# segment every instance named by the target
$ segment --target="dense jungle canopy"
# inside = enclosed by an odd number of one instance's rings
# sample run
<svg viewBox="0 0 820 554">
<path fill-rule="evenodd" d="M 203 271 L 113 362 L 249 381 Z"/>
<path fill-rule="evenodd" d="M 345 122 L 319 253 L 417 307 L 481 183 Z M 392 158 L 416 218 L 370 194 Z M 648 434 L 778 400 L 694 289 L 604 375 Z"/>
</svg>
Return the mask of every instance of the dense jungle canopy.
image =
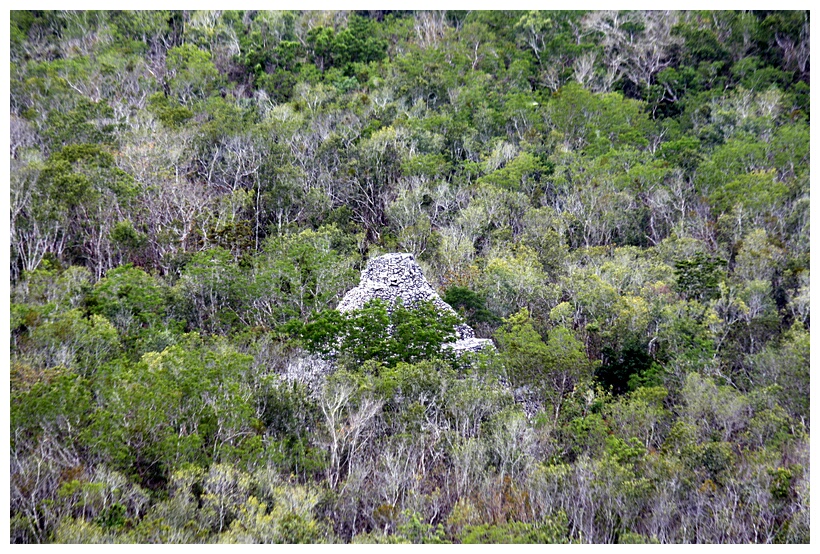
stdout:
<svg viewBox="0 0 820 554">
<path fill-rule="evenodd" d="M 809 340 L 810 24 L 808 11 L 361 11 L 10 11 L 10 540 L 17 543 L 70 542 L 403 542 L 760 543 L 809 541 Z M 497 351 L 459 358 L 441 353 L 453 323 L 431 308 L 391 310 L 376 302 L 345 316 L 334 309 L 371 257 L 390 252 L 412 252 L 433 287 Z"/>
</svg>

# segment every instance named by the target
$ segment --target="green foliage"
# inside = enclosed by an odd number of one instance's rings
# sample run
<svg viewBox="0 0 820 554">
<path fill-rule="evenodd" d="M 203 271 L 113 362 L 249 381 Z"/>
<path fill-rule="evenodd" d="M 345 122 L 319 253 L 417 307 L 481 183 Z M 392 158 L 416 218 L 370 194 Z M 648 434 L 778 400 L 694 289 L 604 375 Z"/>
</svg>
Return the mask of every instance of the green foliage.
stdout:
<svg viewBox="0 0 820 554">
<path fill-rule="evenodd" d="M 317 231 L 305 230 L 298 234 L 269 238 L 263 246 L 263 253 L 254 260 L 254 277 L 245 294 L 257 321 L 273 326 L 294 317 L 307 319 L 311 313 L 327 309 L 339 299 L 346 289 L 353 284 L 352 264 L 355 258 L 342 250 L 344 235 L 334 226 L 323 226 Z"/>
<path fill-rule="evenodd" d="M 809 11 L 517 11 L 16 10 L 9 13 L 10 415 L 10 542 L 15 543 L 640 543 L 808 543 L 810 539 L 810 25 Z M 345 315 L 333 310 L 371 255 L 400 250 L 414 253 L 430 282 L 480 336 L 494 336 L 499 351 L 453 357 L 447 347 L 458 319 L 431 307 L 375 304 Z"/>
<path fill-rule="evenodd" d="M 149 352 L 136 364 L 123 362 L 111 366 L 101 381 L 106 384 L 102 407 L 95 415 L 86 440 L 114 466 L 127 473 L 135 472 L 145 485 L 155 487 L 167 479 L 172 468 L 186 462 L 207 465 L 208 460 L 232 453 L 234 448 L 253 437 L 254 412 L 241 378 L 251 359 L 230 349 L 212 349 L 198 344 L 196 337 L 190 337 L 185 348 L 176 344 L 160 352 Z M 118 425 L 123 417 L 131 421 L 127 429 Z"/>
<path fill-rule="evenodd" d="M 405 308 L 400 299 L 390 307 L 385 302 L 375 299 L 370 301 L 361 309 L 342 314 L 333 310 L 321 311 L 305 324 L 292 323 L 289 327 L 290 332 L 301 339 L 309 350 L 326 356 L 337 355 L 343 364 L 356 367 L 371 359 L 391 367 L 399 362 L 414 363 L 431 358 L 445 356 L 442 346 L 455 340 L 455 326 L 459 321 L 455 315 L 440 312 L 432 303 L 426 302 L 410 308 Z"/>
<path fill-rule="evenodd" d="M 603 357 L 608 361 L 596 370 L 596 377 L 601 384 L 612 389 L 614 394 L 621 394 L 629 390 L 635 390 L 640 387 L 661 384 L 662 368 L 647 352 L 644 346 L 633 344 L 628 344 L 619 352 L 613 352 L 611 348 L 605 347 L 603 351 Z"/>
<path fill-rule="evenodd" d="M 496 321 L 496 319 L 486 306 L 486 300 L 477 293 L 465 287 L 454 286 L 446 289 L 443 300 L 448 304 L 458 311 L 465 320 L 467 324 L 473 327 L 479 323 L 491 323 Z"/>
<path fill-rule="evenodd" d="M 233 262 L 230 252 L 220 247 L 216 247 L 194 255 L 186 266 L 175 288 L 184 301 L 182 314 L 188 321 L 191 328 L 212 331 L 228 329 L 237 323 L 237 313 L 240 303 L 240 292 L 244 281 L 239 269 Z"/>
<path fill-rule="evenodd" d="M 513 522 L 495 525 L 489 524 L 465 526 L 460 537 L 460 543 L 465 544 L 566 544 L 568 532 L 566 517 L 556 516 L 537 523 Z"/>
<path fill-rule="evenodd" d="M 517 383 L 530 383 L 538 381 L 546 361 L 550 354 L 547 346 L 532 324 L 529 313 L 525 308 L 507 318 L 501 328 L 496 332 L 495 337 L 505 357 L 506 364 Z"/>
<path fill-rule="evenodd" d="M 436 526 L 425 523 L 419 518 L 419 514 L 415 512 L 405 511 L 403 515 L 404 522 L 399 525 L 397 529 L 397 535 L 409 543 L 414 544 L 447 544 L 443 527 L 440 523 Z"/>
<path fill-rule="evenodd" d="M 46 130 L 44 134 L 53 150 L 57 151 L 62 147 L 74 144 L 111 144 L 115 142 L 114 112 L 107 102 L 94 102 L 82 97 L 74 108 L 64 111 L 55 110 L 48 113 Z"/>
<path fill-rule="evenodd" d="M 320 419 L 320 410 L 315 401 L 308 396 L 308 391 L 303 387 L 295 383 L 291 385 L 283 383 L 271 387 L 262 399 L 263 409 L 260 422 L 265 428 L 266 434 L 272 438 L 269 451 L 273 461 L 285 472 L 305 478 L 318 474 L 325 469 L 326 462 L 324 452 L 311 444 L 310 439 L 312 429 L 316 427 Z"/>
<path fill-rule="evenodd" d="M 631 447 L 642 444 L 643 448 L 658 447 L 664 441 L 671 415 L 664 405 L 669 393 L 664 387 L 641 387 L 605 406 L 603 410 L 614 433 L 620 440 L 619 445 L 625 445 L 625 441 L 632 443 Z"/>
<path fill-rule="evenodd" d="M 606 440 L 609 433 L 609 428 L 601 415 L 597 413 L 591 413 L 585 416 L 572 419 L 567 427 L 569 452 L 574 459 L 584 455 L 594 458 L 599 458 L 606 447 L 616 453 L 622 453 L 627 445 L 616 442 L 609 446 Z M 633 453 L 628 451 L 627 458 Z"/>
<path fill-rule="evenodd" d="M 49 314 L 28 326 L 28 332 L 20 346 L 21 353 L 32 362 L 43 368 L 66 367 L 84 375 L 94 374 L 100 366 L 116 357 L 119 353 L 121 347 L 117 331 L 108 319 L 97 314 L 86 318 L 80 309 L 72 309 L 67 311 Z M 28 320 L 36 316 L 30 312 L 25 316 Z"/>
<path fill-rule="evenodd" d="M 14 390 L 11 396 L 11 424 L 15 431 L 12 435 L 12 444 L 24 448 L 33 448 L 42 436 L 58 438 L 70 443 L 78 439 L 78 433 L 88 426 L 92 400 L 91 393 L 84 378 L 71 371 L 64 369 L 56 369 L 49 372 L 39 381 L 29 388 Z"/>
<path fill-rule="evenodd" d="M 501 351 L 501 355 L 513 384 L 517 386 L 527 385 L 545 397 L 554 410 L 557 419 L 566 395 L 573 391 L 578 384 L 589 379 L 597 364 L 588 358 L 583 345 L 567 328 L 560 326 L 550 329 L 546 343 L 535 329 L 527 309 L 524 309 L 504 320 L 504 324 L 495 332 L 495 337 Z"/>
<path fill-rule="evenodd" d="M 109 270 L 104 278 L 97 282 L 89 300 L 89 305 L 92 312 L 103 315 L 112 320 L 130 316 L 136 318 L 138 324 L 150 325 L 159 321 L 167 310 L 168 291 L 155 279 L 140 269 L 129 265 L 125 265 Z"/>
<path fill-rule="evenodd" d="M 169 74 L 169 89 L 183 105 L 206 98 L 215 91 L 219 84 L 219 74 L 211 59 L 211 55 L 207 52 L 201 50 L 190 44 L 186 44 L 169 49 L 166 63 Z"/>
<path fill-rule="evenodd" d="M 754 381 L 760 386 L 777 386 L 775 394 L 779 404 L 793 417 L 808 423 L 810 418 L 809 401 L 809 392 L 806 387 L 809 382 L 809 368 L 810 344 L 808 331 L 799 323 L 795 323 L 785 336 L 781 346 L 770 345 L 750 359 L 754 374 Z"/>
<path fill-rule="evenodd" d="M 24 274 L 21 284 L 14 296 L 17 301 L 30 305 L 52 305 L 63 309 L 78 308 L 83 305 L 91 289 L 92 276 L 86 267 L 78 266 L 73 266 L 65 268 L 56 267 L 46 258 L 36 270 Z"/>
<path fill-rule="evenodd" d="M 704 254 L 699 252 L 689 259 L 676 261 L 675 265 L 676 287 L 679 293 L 687 300 L 692 299 L 703 302 L 715 299 L 719 294 L 718 285 L 724 278 L 721 269 L 727 263 L 721 259 L 711 259 Z"/>
<path fill-rule="evenodd" d="M 352 72 L 354 63 L 364 63 L 381 60 L 384 56 L 387 45 L 385 41 L 374 35 L 375 26 L 371 20 L 352 15 L 348 20 L 348 27 L 338 32 L 331 28 L 320 26 L 314 28 L 309 31 L 306 38 L 307 45 L 311 52 L 315 64 L 321 72 L 335 66 L 341 69 L 348 75 Z"/>
<path fill-rule="evenodd" d="M 616 92 L 597 96 L 578 85 L 573 83 L 567 85 L 555 93 L 548 106 L 548 111 L 552 127 L 561 141 L 572 149 L 584 150 L 591 154 L 602 154 L 611 148 L 627 145 L 637 147 L 646 146 L 645 134 L 649 126 L 649 119 L 644 110 L 641 102 L 625 98 Z"/>
<path fill-rule="evenodd" d="M 153 114 L 165 125 L 169 127 L 176 127 L 180 126 L 193 117 L 194 113 L 187 108 L 176 103 L 170 98 L 159 92 L 152 95 L 148 98 L 148 110 Z"/>
</svg>

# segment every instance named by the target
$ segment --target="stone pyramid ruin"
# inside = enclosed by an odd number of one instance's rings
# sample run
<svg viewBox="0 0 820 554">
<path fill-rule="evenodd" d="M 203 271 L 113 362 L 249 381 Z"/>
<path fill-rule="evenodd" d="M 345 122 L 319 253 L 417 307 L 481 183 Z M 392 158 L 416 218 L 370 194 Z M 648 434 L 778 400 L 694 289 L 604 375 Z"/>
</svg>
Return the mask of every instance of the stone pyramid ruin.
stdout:
<svg viewBox="0 0 820 554">
<path fill-rule="evenodd" d="M 428 282 L 412 254 L 404 253 L 390 253 L 369 260 L 365 269 L 362 273 L 359 285 L 347 292 L 340 302 L 337 308 L 342 313 L 363 308 L 366 303 L 373 299 L 380 299 L 391 305 L 400 297 L 407 308 L 428 300 L 439 310 L 456 314 L 455 310 L 441 298 Z M 480 351 L 486 347 L 494 348 L 491 339 L 476 338 L 473 329 L 464 323 L 455 327 L 457 341 L 443 345 L 459 353 Z"/>
</svg>

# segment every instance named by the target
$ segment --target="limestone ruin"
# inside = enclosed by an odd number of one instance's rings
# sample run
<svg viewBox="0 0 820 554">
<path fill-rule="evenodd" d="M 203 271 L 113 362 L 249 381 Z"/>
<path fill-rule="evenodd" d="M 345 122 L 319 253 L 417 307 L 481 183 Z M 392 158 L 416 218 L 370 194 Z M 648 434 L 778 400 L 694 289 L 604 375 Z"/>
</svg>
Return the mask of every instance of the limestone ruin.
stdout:
<svg viewBox="0 0 820 554">
<path fill-rule="evenodd" d="M 365 269 L 362 273 L 359 285 L 349 291 L 342 299 L 337 308 L 342 313 L 362 308 L 371 299 L 380 299 L 391 305 L 400 297 L 406 307 L 412 307 L 423 301 L 429 301 L 440 310 L 456 313 L 454 309 L 442 299 L 427 281 L 412 254 L 402 253 L 390 253 L 369 260 Z M 494 349 L 491 339 L 476 338 L 473 329 L 464 323 L 455 327 L 457 341 L 443 345 L 445 349 L 450 348 L 459 353 L 480 351 L 486 347 Z"/>
</svg>

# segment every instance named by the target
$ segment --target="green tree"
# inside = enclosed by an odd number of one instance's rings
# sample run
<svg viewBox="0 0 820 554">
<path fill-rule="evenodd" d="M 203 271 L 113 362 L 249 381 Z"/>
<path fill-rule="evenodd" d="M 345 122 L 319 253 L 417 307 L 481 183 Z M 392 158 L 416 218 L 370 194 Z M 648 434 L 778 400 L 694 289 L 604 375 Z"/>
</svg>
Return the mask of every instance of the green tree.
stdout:
<svg viewBox="0 0 820 554">
<path fill-rule="evenodd" d="M 495 337 L 501 351 L 503 361 L 508 369 L 511 380 L 518 386 L 526 385 L 537 391 L 548 403 L 553 412 L 554 420 L 558 421 L 566 396 L 574 390 L 577 385 L 590 379 L 596 363 L 588 359 L 583 344 L 574 337 L 571 331 L 559 326 L 549 331 L 546 343 L 535 329 L 528 311 L 524 308 L 506 319 L 501 327 L 495 332 Z"/>
<path fill-rule="evenodd" d="M 186 44 L 173 47 L 168 51 L 166 64 L 168 73 L 167 84 L 169 90 L 179 101 L 184 107 L 205 99 L 216 90 L 219 84 L 219 73 L 211 60 L 211 56 L 208 52 L 201 50 L 192 44 Z"/>
<path fill-rule="evenodd" d="M 171 476 L 172 471 L 187 462 L 207 466 L 210 461 L 238 455 L 244 444 L 253 445 L 255 413 L 247 388 L 242 379 L 250 360 L 249 356 L 240 354 L 231 348 L 209 348 L 200 344 L 196 337 L 188 337 L 187 344 L 170 346 L 161 352 L 151 352 L 144 355 L 139 363 L 124 362 L 111 365 L 98 381 L 98 398 L 100 405 L 94 417 L 94 424 L 85 429 L 87 443 L 103 460 L 124 472 L 137 478 L 148 487 L 163 486 Z M 119 424 L 124 418 L 130 422 L 126 427 Z"/>
<path fill-rule="evenodd" d="M 313 313 L 330 308 L 353 283 L 354 273 L 352 266 L 356 258 L 348 252 L 339 252 L 336 248 L 344 245 L 345 236 L 334 226 L 324 226 L 317 231 L 305 230 L 298 234 L 268 238 L 261 253 L 254 260 L 254 274 L 247 290 L 248 297 L 245 301 L 250 308 L 254 324 L 276 325 L 294 317 L 306 319 Z"/>
</svg>

